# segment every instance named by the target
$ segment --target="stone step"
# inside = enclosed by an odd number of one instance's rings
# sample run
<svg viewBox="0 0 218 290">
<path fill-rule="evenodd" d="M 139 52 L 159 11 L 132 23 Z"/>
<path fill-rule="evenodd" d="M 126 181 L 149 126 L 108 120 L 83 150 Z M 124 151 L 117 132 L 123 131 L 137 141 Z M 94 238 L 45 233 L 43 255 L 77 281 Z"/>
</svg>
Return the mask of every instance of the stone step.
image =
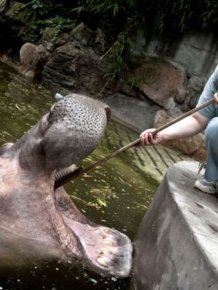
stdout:
<svg viewBox="0 0 218 290">
<path fill-rule="evenodd" d="M 145 289 L 150 290 L 154 289 L 159 290 L 165 289 L 172 290 L 176 289 L 195 290 L 218 290 L 218 204 L 216 198 L 201 192 L 194 188 L 194 183 L 197 178 L 198 162 L 194 161 L 184 161 L 171 166 L 160 185 L 149 208 L 146 213 L 138 231 L 135 244 L 134 266 L 134 274 L 137 290 Z"/>
</svg>

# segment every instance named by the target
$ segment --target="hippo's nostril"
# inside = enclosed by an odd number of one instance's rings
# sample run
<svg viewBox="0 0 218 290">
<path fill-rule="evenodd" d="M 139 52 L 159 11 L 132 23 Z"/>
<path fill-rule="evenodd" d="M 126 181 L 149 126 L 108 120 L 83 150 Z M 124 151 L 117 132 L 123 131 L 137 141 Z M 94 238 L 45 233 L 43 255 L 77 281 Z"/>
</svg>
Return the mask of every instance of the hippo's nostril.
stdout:
<svg viewBox="0 0 218 290">
<path fill-rule="evenodd" d="M 106 106 L 105 109 L 107 118 L 107 122 L 109 122 L 111 115 L 111 108 L 108 106 Z"/>
</svg>

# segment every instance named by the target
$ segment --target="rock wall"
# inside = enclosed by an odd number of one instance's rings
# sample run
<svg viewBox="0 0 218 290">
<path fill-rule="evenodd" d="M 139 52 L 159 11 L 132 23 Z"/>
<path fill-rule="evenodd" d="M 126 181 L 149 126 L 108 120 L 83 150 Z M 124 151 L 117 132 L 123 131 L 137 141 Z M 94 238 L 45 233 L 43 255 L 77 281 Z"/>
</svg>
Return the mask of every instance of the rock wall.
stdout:
<svg viewBox="0 0 218 290">
<path fill-rule="evenodd" d="M 213 34 L 196 31 L 192 31 L 185 34 L 179 38 L 163 40 L 155 38 L 148 41 L 141 35 L 137 36 L 136 43 L 143 47 L 146 58 L 138 70 L 135 71 L 142 75 L 143 82 L 140 88 L 144 95 L 151 99 L 155 102 L 159 104 L 171 114 L 176 111 L 176 107 L 182 110 L 187 110 L 194 107 L 208 78 L 215 68 L 218 63 L 218 38 Z"/>
<path fill-rule="evenodd" d="M 148 45 L 146 50 L 149 55 L 153 55 L 160 56 L 176 65 L 185 69 L 189 77 L 194 79 L 196 78 L 203 79 L 201 80 L 207 79 L 218 63 L 218 38 L 213 34 L 196 31 L 192 31 L 185 34 L 178 39 L 172 40 L 164 43 L 157 39 L 151 40 Z"/>
<path fill-rule="evenodd" d="M 163 125 L 171 119 L 195 107 L 206 82 L 218 63 L 218 39 L 212 34 L 208 34 L 201 32 L 193 31 L 185 34 L 180 38 L 162 41 L 162 40 L 154 38 L 148 41 L 142 36 L 137 36 L 137 40 L 140 45 L 144 47 L 144 52 L 146 56 L 140 67 L 136 69 L 135 74 L 141 76 L 142 82 L 139 88 L 145 102 L 149 99 L 159 106 L 160 110 L 155 112 L 150 118 L 154 120 L 153 127 L 159 127 Z M 172 148 L 177 149 L 191 157 L 200 160 L 205 160 L 206 156 L 203 133 L 196 136 L 182 141 L 168 142 L 166 145 Z"/>
</svg>

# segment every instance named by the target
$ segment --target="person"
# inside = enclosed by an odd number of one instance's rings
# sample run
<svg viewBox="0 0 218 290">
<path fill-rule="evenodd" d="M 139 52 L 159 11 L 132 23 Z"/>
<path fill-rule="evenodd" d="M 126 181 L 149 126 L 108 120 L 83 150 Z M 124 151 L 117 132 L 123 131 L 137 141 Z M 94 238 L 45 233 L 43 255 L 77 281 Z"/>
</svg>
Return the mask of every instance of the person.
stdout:
<svg viewBox="0 0 218 290">
<path fill-rule="evenodd" d="M 206 164 L 205 173 L 203 177 L 195 182 L 195 187 L 204 192 L 209 194 L 213 194 L 218 193 L 218 65 L 208 80 L 199 99 L 197 106 L 199 106 L 212 98 L 216 99 L 214 103 L 189 116 L 165 129 L 155 134 L 151 133 L 156 129 L 152 128 L 143 131 L 140 135 L 140 146 L 147 145 L 157 144 L 166 141 L 178 139 L 192 136 L 204 130 L 205 130 L 205 143 L 207 155 L 207 159 Z"/>
</svg>

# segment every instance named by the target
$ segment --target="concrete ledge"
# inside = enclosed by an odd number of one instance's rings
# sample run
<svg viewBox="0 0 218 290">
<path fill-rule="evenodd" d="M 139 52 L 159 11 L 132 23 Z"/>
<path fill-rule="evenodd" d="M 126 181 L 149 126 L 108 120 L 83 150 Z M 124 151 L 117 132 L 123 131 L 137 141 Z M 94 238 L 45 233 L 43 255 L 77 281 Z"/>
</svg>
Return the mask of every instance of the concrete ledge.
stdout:
<svg viewBox="0 0 218 290">
<path fill-rule="evenodd" d="M 134 272 L 134 276 L 137 290 L 177 290 L 204 290 L 208 289 L 213 290 L 218 290 L 218 201 L 215 197 L 207 195 L 193 188 L 194 183 L 197 178 L 198 166 L 198 162 L 192 161 L 184 161 L 175 164 L 168 170 L 140 226 L 135 243 Z"/>
</svg>

